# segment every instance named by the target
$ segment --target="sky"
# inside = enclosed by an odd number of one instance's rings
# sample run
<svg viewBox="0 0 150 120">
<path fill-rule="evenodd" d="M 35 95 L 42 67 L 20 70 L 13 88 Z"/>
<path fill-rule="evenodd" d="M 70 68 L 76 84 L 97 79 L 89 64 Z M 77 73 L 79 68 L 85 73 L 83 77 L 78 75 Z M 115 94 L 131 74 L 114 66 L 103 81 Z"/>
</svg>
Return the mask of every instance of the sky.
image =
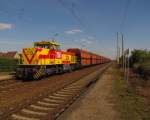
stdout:
<svg viewBox="0 0 150 120">
<path fill-rule="evenodd" d="M 49 40 L 54 39 L 61 43 L 61 48 L 66 50 L 68 48 L 77 47 L 113 58 L 115 58 L 116 54 L 116 33 L 119 32 L 119 40 L 122 32 L 124 36 L 125 48 L 134 48 L 139 49 L 150 48 L 150 0 L 0 0 L 0 51 L 16 51 L 16 50 L 20 52 L 22 48 L 28 47 L 32 47 L 34 41 Z"/>
</svg>

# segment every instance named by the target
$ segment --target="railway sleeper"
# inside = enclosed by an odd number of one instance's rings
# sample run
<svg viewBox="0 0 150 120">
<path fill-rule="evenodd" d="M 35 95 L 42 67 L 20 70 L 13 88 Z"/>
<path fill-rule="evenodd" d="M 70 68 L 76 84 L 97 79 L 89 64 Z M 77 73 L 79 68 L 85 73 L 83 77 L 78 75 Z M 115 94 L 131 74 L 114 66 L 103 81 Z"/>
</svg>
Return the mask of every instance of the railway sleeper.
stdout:
<svg viewBox="0 0 150 120">
<path fill-rule="evenodd" d="M 64 112 L 76 99 L 81 95 L 79 94 L 76 95 L 70 100 L 60 109 L 55 113 L 55 120 L 59 115 L 60 117 L 60 114 Z"/>
<path fill-rule="evenodd" d="M 55 103 L 59 104 L 64 102 L 64 100 L 52 99 L 46 98 L 42 99 L 47 102 L 40 102 L 39 100 L 40 105 L 41 104 L 44 104 L 45 103 L 46 106 L 46 104 L 49 105 L 46 103 Z"/>
<path fill-rule="evenodd" d="M 47 107 L 38 105 L 30 105 L 30 107 L 36 110 L 36 109 L 39 110 L 44 111 L 48 111 L 52 109 L 51 107 Z"/>
<path fill-rule="evenodd" d="M 68 93 L 72 94 L 71 93 L 75 94 L 76 92 L 76 94 L 80 91 L 78 90 L 70 90 L 66 89 L 68 90 L 64 89 L 59 92 L 64 92 Z"/>
<path fill-rule="evenodd" d="M 63 94 L 56 92 L 58 93 L 53 94 L 54 96 L 63 97 L 69 97 L 73 95 L 71 94 Z"/>
<path fill-rule="evenodd" d="M 48 112 L 35 111 L 34 109 L 34 111 L 29 109 L 22 109 L 19 113 L 15 114 L 23 117 L 24 117 L 37 119 L 41 119 L 40 120 L 48 114 Z"/>
<path fill-rule="evenodd" d="M 45 112 L 33 111 L 29 109 L 22 109 L 21 112 L 28 114 L 40 116 L 44 116 L 48 113 Z"/>
<path fill-rule="evenodd" d="M 52 96 L 47 97 L 50 99 L 48 100 L 53 100 L 60 101 L 61 99 L 62 103 L 59 102 L 60 104 L 64 104 L 68 102 L 68 99 L 69 101 L 72 97 L 73 96 L 67 97 L 69 96 L 65 97 Z"/>
<path fill-rule="evenodd" d="M 47 102 L 40 101 L 39 103 L 38 101 L 38 105 L 43 107 L 52 108 L 57 108 L 55 107 L 59 106 L 60 103 Z M 47 99 L 46 98 L 46 100 L 47 100 Z"/>
<path fill-rule="evenodd" d="M 64 91 L 60 91 L 58 92 L 57 93 L 57 94 L 70 95 L 72 95 L 76 93 L 74 90 L 74 92 L 72 91 L 73 92 L 66 91 L 68 92 Z"/>
<path fill-rule="evenodd" d="M 23 116 L 18 114 L 13 114 L 10 118 L 10 120 L 41 120 L 37 118 L 36 118 Z"/>
<path fill-rule="evenodd" d="M 68 87 L 61 89 L 62 90 L 80 90 L 82 88 L 78 87 Z"/>
</svg>

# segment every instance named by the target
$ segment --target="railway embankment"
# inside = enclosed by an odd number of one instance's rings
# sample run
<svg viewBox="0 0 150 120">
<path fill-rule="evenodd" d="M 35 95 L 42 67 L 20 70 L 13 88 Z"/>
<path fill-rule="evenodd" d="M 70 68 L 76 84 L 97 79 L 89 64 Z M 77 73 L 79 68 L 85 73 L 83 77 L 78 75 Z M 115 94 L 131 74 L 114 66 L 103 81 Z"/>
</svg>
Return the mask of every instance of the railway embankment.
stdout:
<svg viewBox="0 0 150 120">
<path fill-rule="evenodd" d="M 149 110 L 149 104 L 143 96 L 136 91 L 134 87 L 127 82 L 128 81 L 123 80 L 123 77 L 121 71 L 117 68 L 115 64 L 114 65 L 104 72 L 104 73 L 95 84 L 91 86 L 91 88 L 74 103 L 72 105 L 65 113 L 60 116 L 58 120 L 85 120 L 83 119 L 90 120 L 149 120 L 150 113 Z"/>
<path fill-rule="evenodd" d="M 6 119 L 9 114 L 16 118 L 15 114 L 11 114 L 18 111 L 21 109 L 21 113 L 24 112 L 29 114 L 27 115 L 33 114 L 37 114 L 37 112 L 36 112 L 30 108 L 30 113 L 28 109 L 28 111 L 23 111 L 25 110 L 20 108 L 24 108 L 24 106 L 28 106 L 30 104 L 37 103 L 33 101 L 44 99 L 44 103 L 47 103 L 44 98 L 42 99 L 41 97 L 45 97 L 45 95 L 50 94 L 48 97 L 50 96 L 50 95 L 55 97 L 59 95 L 59 97 L 66 96 L 66 95 L 71 97 L 72 95 L 70 92 L 75 90 L 76 91 L 81 90 L 77 87 L 81 87 L 81 89 L 83 84 L 82 84 L 79 86 L 75 84 L 75 86 L 71 85 L 70 84 L 79 80 L 83 77 L 87 76 L 88 75 L 92 72 L 96 71 L 99 69 L 103 70 L 101 69 L 106 65 L 98 65 L 100 66 L 95 66 L 86 68 L 69 73 L 64 74 L 60 75 L 55 75 L 48 78 L 37 81 L 24 82 L 20 81 L 12 80 L 14 79 L 5 82 L 1 82 L 0 91 L 1 91 L 0 94 L 1 101 L 0 102 L 0 113 L 2 117 L 2 118 Z M 56 95 L 51 95 L 56 92 L 62 88 L 63 89 L 61 92 L 54 94 Z M 51 107 L 51 103 L 47 104 L 43 104 L 45 105 L 49 105 L 46 107 Z M 68 86 L 69 83 L 70 86 L 70 87 L 65 88 L 63 87 Z M 58 106 L 60 104 L 56 104 L 56 109 Z M 49 98 L 51 102 L 51 100 L 52 98 Z M 69 93 L 70 88 L 71 90 Z M 64 99 L 62 102 L 65 101 Z M 89 81 L 84 81 L 87 82 Z M 41 101 L 40 104 L 41 106 Z M 39 102 L 38 105 L 39 107 Z"/>
<path fill-rule="evenodd" d="M 113 86 L 113 92 L 115 100 L 116 105 L 115 106 L 116 110 L 119 111 L 121 116 L 120 117 L 121 120 L 149 120 L 150 118 L 150 102 L 148 96 L 148 94 L 144 96 L 144 94 L 150 91 L 146 84 L 144 83 L 147 82 L 138 75 L 133 73 L 130 73 L 129 75 L 129 79 L 128 81 L 124 80 L 122 73 L 122 71 L 118 70 L 113 71 L 119 74 L 117 80 L 114 81 Z"/>
</svg>

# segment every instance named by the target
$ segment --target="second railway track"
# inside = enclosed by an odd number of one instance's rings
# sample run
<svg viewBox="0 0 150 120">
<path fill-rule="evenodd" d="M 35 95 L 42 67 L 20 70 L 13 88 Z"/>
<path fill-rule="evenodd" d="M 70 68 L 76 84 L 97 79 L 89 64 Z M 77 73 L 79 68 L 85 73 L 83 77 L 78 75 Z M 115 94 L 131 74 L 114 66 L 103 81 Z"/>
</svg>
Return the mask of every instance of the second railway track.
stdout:
<svg viewBox="0 0 150 120">
<path fill-rule="evenodd" d="M 65 109 L 69 107 L 69 105 L 73 103 L 88 87 L 87 86 L 96 80 L 98 77 L 109 65 L 106 65 L 101 68 L 101 69 L 96 71 L 81 79 L 65 86 L 66 87 L 61 88 L 56 91 L 52 93 L 48 91 L 46 93 L 42 94 L 41 94 L 37 97 L 34 98 L 30 101 L 26 101 L 26 103 L 22 103 L 17 106 L 16 108 L 12 108 L 10 111 L 5 114 L 1 115 L 0 119 L 5 120 L 51 120 L 56 119 Z"/>
<path fill-rule="evenodd" d="M 9 85 L 13 84 L 17 82 L 17 80 L 15 80 L 12 78 L 4 80 L 2 80 L 0 82 L 0 87 Z"/>
<path fill-rule="evenodd" d="M 9 79 L 0 81 L 0 90 L 3 91 L 1 90 L 7 89 L 8 91 L 9 88 L 21 83 L 20 81 L 16 80 L 14 79 L 16 78 L 11 78 Z"/>
</svg>

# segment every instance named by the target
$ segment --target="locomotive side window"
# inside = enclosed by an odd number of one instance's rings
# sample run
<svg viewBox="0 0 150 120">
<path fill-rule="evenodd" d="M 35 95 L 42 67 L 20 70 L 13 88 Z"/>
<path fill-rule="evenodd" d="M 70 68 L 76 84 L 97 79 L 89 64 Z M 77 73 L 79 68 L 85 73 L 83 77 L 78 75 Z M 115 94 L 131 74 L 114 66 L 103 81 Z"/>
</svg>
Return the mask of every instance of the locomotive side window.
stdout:
<svg viewBox="0 0 150 120">
<path fill-rule="evenodd" d="M 35 44 L 34 47 L 41 48 L 43 48 L 53 50 L 60 50 L 60 46 L 56 45 L 48 44 Z"/>
<path fill-rule="evenodd" d="M 33 47 L 44 48 L 48 49 L 50 47 L 47 45 L 40 45 L 38 44 Z"/>
<path fill-rule="evenodd" d="M 52 46 L 49 46 L 50 51 L 51 50 L 55 50 L 56 49 L 54 45 L 50 45 Z"/>
</svg>

